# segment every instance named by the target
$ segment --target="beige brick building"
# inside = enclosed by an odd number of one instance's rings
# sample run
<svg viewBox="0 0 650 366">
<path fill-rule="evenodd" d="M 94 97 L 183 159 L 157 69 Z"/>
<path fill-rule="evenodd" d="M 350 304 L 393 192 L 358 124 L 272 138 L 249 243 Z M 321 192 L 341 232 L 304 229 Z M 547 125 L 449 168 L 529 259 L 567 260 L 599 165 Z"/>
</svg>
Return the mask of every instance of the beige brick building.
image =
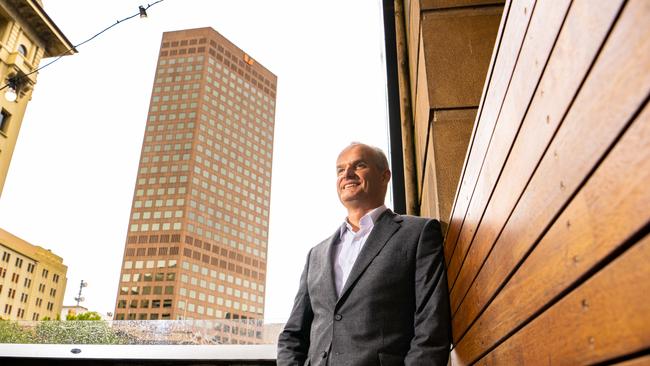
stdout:
<svg viewBox="0 0 650 366">
<path fill-rule="evenodd" d="M 38 246 L 33 245 L 0 228 L 0 318 L 7 320 L 26 320 L 31 321 L 41 320 L 45 318 L 54 319 L 60 314 L 67 281 L 66 275 L 67 269 L 61 258 L 50 251 Z"/>
<path fill-rule="evenodd" d="M 210 27 L 163 33 L 134 195 L 115 311 L 115 320 L 206 319 L 258 320 L 263 318 L 275 106 L 277 77 Z M 228 335 L 229 343 L 251 339 L 249 332 Z"/>
</svg>

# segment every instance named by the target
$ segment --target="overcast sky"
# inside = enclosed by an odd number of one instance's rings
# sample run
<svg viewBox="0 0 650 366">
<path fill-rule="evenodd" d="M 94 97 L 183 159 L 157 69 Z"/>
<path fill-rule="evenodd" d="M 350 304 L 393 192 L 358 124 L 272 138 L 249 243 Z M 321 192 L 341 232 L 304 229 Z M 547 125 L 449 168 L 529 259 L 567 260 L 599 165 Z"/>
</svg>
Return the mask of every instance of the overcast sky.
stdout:
<svg viewBox="0 0 650 366">
<path fill-rule="evenodd" d="M 151 7 L 147 19 L 134 18 L 118 25 L 78 49 L 78 54 L 65 57 L 40 72 L 32 99 L 29 104 L 0 201 L 0 227 L 29 242 L 51 250 L 62 258 L 69 269 L 64 305 L 73 304 L 81 279 L 88 281 L 83 306 L 102 313 L 113 312 L 138 163 L 161 36 L 164 31 L 211 26 L 278 76 L 272 180 L 265 317 L 268 322 L 284 322 L 288 317 L 308 249 L 333 233 L 345 216 L 335 192 L 335 160 L 338 152 L 352 141 L 361 141 L 378 146 L 387 151 L 387 117 L 381 0 L 331 0 L 326 2 L 309 0 L 166 0 Z M 80 43 L 118 20 L 136 13 L 139 6 L 147 3 L 129 0 L 44 0 L 44 9 L 73 44 Z"/>
</svg>

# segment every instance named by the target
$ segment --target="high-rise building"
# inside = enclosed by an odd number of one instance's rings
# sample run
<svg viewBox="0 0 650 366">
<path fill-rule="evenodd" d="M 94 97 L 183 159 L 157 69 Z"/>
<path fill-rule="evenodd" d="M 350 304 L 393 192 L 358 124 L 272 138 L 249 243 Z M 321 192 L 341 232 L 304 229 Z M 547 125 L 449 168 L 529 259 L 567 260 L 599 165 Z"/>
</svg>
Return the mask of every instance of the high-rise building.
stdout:
<svg viewBox="0 0 650 366">
<path fill-rule="evenodd" d="M 66 276 L 67 268 L 63 263 L 63 259 L 48 250 L 31 244 L 0 228 L 0 319 L 36 321 L 47 319 L 55 319 L 60 315 L 67 280 Z"/>
<path fill-rule="evenodd" d="M 162 39 L 128 228 L 115 311 L 115 320 L 188 319 L 263 319 L 276 88 L 277 77 L 246 53 L 211 28 L 164 32 Z"/>
</svg>

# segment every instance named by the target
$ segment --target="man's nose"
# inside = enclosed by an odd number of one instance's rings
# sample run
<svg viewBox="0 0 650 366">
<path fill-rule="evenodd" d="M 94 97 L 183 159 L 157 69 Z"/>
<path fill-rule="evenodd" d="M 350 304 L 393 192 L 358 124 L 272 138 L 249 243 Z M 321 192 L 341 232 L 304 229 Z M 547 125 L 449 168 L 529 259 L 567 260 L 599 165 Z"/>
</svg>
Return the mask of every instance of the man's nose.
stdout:
<svg viewBox="0 0 650 366">
<path fill-rule="evenodd" d="M 356 177 L 356 173 L 354 168 L 353 166 L 349 166 L 345 168 L 344 174 L 346 178 L 352 178 Z"/>
</svg>

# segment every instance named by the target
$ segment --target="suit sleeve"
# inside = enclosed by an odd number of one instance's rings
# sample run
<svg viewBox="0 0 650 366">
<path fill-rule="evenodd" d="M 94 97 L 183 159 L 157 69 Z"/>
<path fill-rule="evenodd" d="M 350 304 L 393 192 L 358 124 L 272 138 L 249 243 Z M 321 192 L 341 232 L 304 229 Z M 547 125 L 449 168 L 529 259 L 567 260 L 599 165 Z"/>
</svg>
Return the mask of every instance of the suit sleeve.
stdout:
<svg viewBox="0 0 650 366">
<path fill-rule="evenodd" d="M 415 270 L 415 302 L 414 327 L 414 337 L 411 342 L 410 349 L 405 358 L 405 365 L 430 365 L 443 366 L 447 365 L 451 342 L 451 321 L 446 272 L 443 250 L 443 241 L 439 222 L 435 220 L 429 220 L 422 230 L 417 248 Z"/>
<path fill-rule="evenodd" d="M 300 280 L 299 289 L 294 301 L 294 305 L 290 316 L 283 330 L 279 336 L 278 345 L 277 366 L 303 366 L 307 358 L 310 342 L 310 332 L 313 315 L 307 284 L 307 280 L 309 269 L 309 263 L 310 251 L 302 274 Z"/>
</svg>

